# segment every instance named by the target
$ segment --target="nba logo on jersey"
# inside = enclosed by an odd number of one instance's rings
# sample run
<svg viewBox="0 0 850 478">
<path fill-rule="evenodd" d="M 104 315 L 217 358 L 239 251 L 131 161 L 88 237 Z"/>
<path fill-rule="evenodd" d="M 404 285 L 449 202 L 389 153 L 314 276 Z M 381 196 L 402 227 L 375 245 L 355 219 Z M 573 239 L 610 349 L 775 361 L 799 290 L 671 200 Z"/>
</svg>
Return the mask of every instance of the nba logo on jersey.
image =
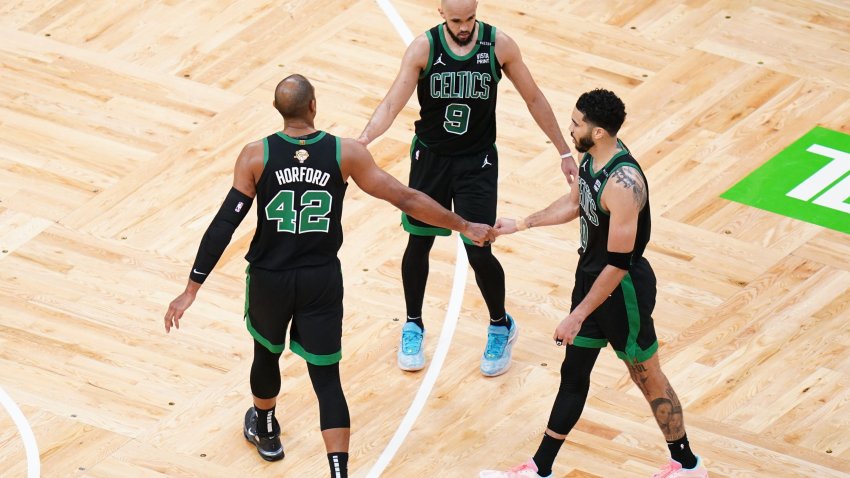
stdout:
<svg viewBox="0 0 850 478">
<path fill-rule="evenodd" d="M 481 52 L 483 53 L 479 53 L 476 55 L 477 59 L 477 64 L 485 64 L 489 63 L 490 59 L 489 58 L 489 53 L 485 52 Z"/>
<path fill-rule="evenodd" d="M 300 149 L 295 152 L 294 158 L 299 161 L 300 164 L 302 164 L 308 159 L 309 155 L 309 153 L 305 150 L 304 149 Z"/>
</svg>

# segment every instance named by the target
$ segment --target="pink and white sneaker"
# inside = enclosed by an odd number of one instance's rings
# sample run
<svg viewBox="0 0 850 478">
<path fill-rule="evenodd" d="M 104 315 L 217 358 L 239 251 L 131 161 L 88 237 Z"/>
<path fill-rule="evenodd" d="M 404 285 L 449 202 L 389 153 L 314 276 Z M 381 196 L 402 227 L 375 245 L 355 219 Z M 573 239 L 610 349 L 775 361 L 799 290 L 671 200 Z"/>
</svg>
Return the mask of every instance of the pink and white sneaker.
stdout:
<svg viewBox="0 0 850 478">
<path fill-rule="evenodd" d="M 478 478 L 551 478 L 552 474 L 544 476 L 538 474 L 538 468 L 531 457 L 527 462 L 512 468 L 507 471 L 485 470 L 481 471 Z"/>
<path fill-rule="evenodd" d="M 697 457 L 697 463 L 695 467 L 691 469 L 684 469 L 681 464 L 672 459 L 660 470 L 654 474 L 652 478 L 708 478 L 708 474 L 707 470 L 702 463 L 701 458 Z"/>
</svg>

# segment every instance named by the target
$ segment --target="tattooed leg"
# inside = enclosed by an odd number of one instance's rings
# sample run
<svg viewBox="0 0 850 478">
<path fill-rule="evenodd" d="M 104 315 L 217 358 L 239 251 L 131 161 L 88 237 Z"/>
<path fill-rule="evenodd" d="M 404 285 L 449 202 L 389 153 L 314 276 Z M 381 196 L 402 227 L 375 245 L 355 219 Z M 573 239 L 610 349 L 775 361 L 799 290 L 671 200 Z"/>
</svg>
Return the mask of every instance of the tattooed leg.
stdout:
<svg viewBox="0 0 850 478">
<path fill-rule="evenodd" d="M 626 362 L 631 378 L 641 391 L 652 409 L 653 414 L 661 430 L 668 442 L 677 440 L 685 436 L 685 430 L 682 407 L 678 397 L 661 369 L 657 353 L 642 363 L 632 363 Z"/>
</svg>

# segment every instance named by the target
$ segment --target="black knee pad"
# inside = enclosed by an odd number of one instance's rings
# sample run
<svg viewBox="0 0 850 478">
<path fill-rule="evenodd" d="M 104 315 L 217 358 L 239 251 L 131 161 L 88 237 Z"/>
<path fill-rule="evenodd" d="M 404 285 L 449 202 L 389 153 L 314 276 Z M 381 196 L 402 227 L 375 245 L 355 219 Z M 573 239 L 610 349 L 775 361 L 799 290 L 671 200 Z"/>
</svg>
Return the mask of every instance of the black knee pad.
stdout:
<svg viewBox="0 0 850 478">
<path fill-rule="evenodd" d="M 350 419 L 349 412 L 342 388 L 339 371 L 339 363 L 321 366 L 307 363 L 308 372 L 319 403 L 320 411 L 320 426 L 322 430 L 337 428 L 350 428 Z"/>
<path fill-rule="evenodd" d="M 254 356 L 250 374 L 250 383 L 253 396 L 263 399 L 268 399 L 276 397 L 280 390 L 281 383 L 279 361 L 281 354 L 276 354 L 271 352 L 264 346 L 255 340 L 254 343 Z"/>
</svg>

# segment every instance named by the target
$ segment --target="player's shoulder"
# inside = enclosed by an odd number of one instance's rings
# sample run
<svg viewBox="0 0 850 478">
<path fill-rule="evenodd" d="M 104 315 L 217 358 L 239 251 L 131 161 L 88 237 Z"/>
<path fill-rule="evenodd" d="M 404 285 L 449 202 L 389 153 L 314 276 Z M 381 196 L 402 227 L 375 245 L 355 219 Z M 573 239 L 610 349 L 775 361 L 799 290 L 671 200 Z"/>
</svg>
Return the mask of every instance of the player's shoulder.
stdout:
<svg viewBox="0 0 850 478">
<path fill-rule="evenodd" d="M 337 137 L 340 144 L 340 152 L 343 159 L 350 157 L 358 157 L 368 152 L 366 146 L 353 138 L 341 137 Z"/>
<path fill-rule="evenodd" d="M 264 139 L 254 141 L 250 142 L 243 146 L 242 150 L 239 157 L 244 160 L 250 160 L 258 158 L 261 160 L 264 158 L 265 152 L 265 143 Z"/>
</svg>

